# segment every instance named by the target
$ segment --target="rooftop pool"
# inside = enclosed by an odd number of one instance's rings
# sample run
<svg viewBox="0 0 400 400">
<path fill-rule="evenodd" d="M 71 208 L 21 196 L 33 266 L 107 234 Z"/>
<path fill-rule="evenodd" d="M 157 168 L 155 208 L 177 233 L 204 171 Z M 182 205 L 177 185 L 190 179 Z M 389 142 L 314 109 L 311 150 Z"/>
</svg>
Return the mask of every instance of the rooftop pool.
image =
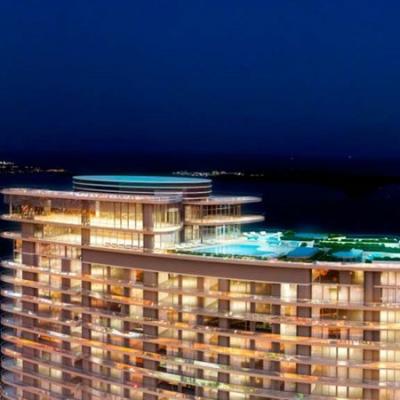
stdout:
<svg viewBox="0 0 400 400">
<path fill-rule="evenodd" d="M 243 234 L 241 238 L 235 241 L 189 246 L 184 246 L 176 249 L 177 252 L 202 256 L 234 258 L 277 259 L 288 261 L 314 262 L 318 261 L 331 262 L 400 262 L 400 237 L 392 236 L 358 236 L 352 235 L 296 233 L 291 231 L 281 232 L 271 232 L 261 231 L 260 233 L 252 232 Z"/>
<path fill-rule="evenodd" d="M 288 245 L 282 245 L 276 246 L 260 243 L 249 242 L 249 243 L 244 242 L 242 243 L 232 243 L 213 245 L 206 246 L 193 249 L 194 252 L 203 254 L 208 255 L 232 255 L 256 257 L 274 258 L 286 254 L 298 246 L 296 244 Z"/>
</svg>

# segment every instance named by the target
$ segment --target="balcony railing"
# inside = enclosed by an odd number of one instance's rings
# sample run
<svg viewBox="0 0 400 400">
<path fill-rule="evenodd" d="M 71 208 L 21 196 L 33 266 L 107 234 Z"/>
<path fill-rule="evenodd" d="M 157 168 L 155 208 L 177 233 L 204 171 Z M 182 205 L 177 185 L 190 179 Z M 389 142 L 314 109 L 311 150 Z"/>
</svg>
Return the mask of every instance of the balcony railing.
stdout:
<svg viewBox="0 0 400 400">
<path fill-rule="evenodd" d="M 189 384 L 197 386 L 215 388 L 244 394 L 263 395 L 267 395 L 268 392 L 264 392 L 265 389 L 248 386 L 233 384 L 228 384 L 216 381 L 212 381 L 204 379 L 200 379 L 185 375 L 178 375 L 162 371 L 150 370 L 144 368 L 118 362 L 103 360 L 105 366 L 116 367 L 122 371 L 126 370 L 133 373 L 158 379 L 173 383 L 178 383 Z M 380 388 L 396 389 L 400 387 L 400 382 L 384 382 L 376 380 L 369 380 L 363 379 L 357 380 L 345 379 L 338 377 L 317 376 L 303 375 L 295 373 L 278 371 L 258 371 L 265 377 L 292 382 L 296 382 L 316 384 L 333 384 L 347 387 Z M 28 358 L 31 362 L 41 363 L 74 374 L 78 377 L 83 377 L 99 381 L 105 381 L 114 384 L 118 384 L 124 387 L 132 387 L 131 383 L 125 382 L 100 375 L 90 371 L 85 371 L 77 368 L 69 367 L 47 361 L 43 362 L 39 360 Z M 11 359 L 3 361 L 4 368 L 12 371 L 20 368 L 16 367 L 14 360 Z M 220 371 L 226 370 L 232 372 L 232 368 L 221 366 Z M 52 381 L 48 376 L 44 376 L 38 374 L 33 376 L 39 376 L 43 379 Z M 102 363 L 102 358 L 98 360 Z M 20 369 L 22 373 L 26 373 Z M 136 382 L 133 386 L 137 386 Z"/>
<path fill-rule="evenodd" d="M 264 221 L 264 217 L 259 215 L 253 215 L 231 216 L 221 216 L 216 215 L 200 218 L 189 218 L 185 220 L 185 224 L 198 225 L 210 226 L 225 225 L 232 225 L 232 224 L 236 225 L 255 223 Z"/>
<path fill-rule="evenodd" d="M 29 197 L 49 199 L 59 199 L 101 201 L 125 203 L 154 204 L 172 204 L 182 202 L 182 197 L 180 194 L 156 196 L 154 195 L 134 195 L 111 193 L 88 192 L 72 191 L 61 191 L 41 189 L 11 188 L 1 190 L 2 195 Z"/>
<path fill-rule="evenodd" d="M 251 358 L 259 360 L 284 362 L 313 365 L 322 365 L 336 367 L 339 362 L 341 367 L 373 370 L 396 369 L 400 369 L 399 363 L 379 361 L 360 361 L 349 359 L 338 360 L 314 355 L 310 356 L 294 355 L 258 350 L 231 347 L 227 347 L 187 340 L 182 340 L 168 337 L 154 336 L 139 334 L 135 338 L 139 343 L 143 341 L 165 346 L 169 351 L 173 349 L 191 351 L 200 351 L 206 354 L 220 354 L 244 358 L 247 359 Z M 53 336 L 58 339 L 84 346 L 89 346 L 112 351 L 124 354 L 129 354 L 155 361 L 169 362 L 179 366 L 190 364 L 197 368 L 212 370 L 223 372 L 224 367 L 218 364 L 202 361 L 200 362 L 192 358 L 181 358 L 167 354 L 163 355 L 142 351 L 140 344 L 138 350 L 132 347 L 126 347 L 121 345 L 117 345 L 104 341 L 84 339 L 75 334 L 67 335 L 61 335 L 57 332 L 53 332 L 45 329 L 37 328 L 34 330 L 25 327 L 17 322 L 13 323 L 7 322 L 8 326 L 27 331 L 39 333 L 49 336 Z M 225 372 L 237 373 L 246 375 L 263 377 L 267 372 L 263 370 L 244 368 L 236 368 L 231 366 Z M 91 328 L 95 327 L 91 324 L 84 327 Z M 6 332 L 7 338 L 14 337 Z M 18 343 L 17 339 L 14 338 L 10 340 Z"/>
<path fill-rule="evenodd" d="M 85 227 L 93 229 L 105 229 L 115 231 L 121 231 L 141 233 L 168 233 L 178 231 L 183 227 L 183 223 L 172 224 L 166 223 L 145 229 L 143 226 L 142 221 L 137 221 L 130 226 L 127 224 L 123 225 L 114 224 L 109 220 L 105 218 L 94 218 L 86 222 L 82 221 L 81 215 L 74 215 L 54 214 L 46 216 L 42 215 L 36 215 L 31 218 L 29 218 L 21 214 L 17 214 L 4 214 L 0 216 L 1 219 L 8 221 L 33 223 L 45 225 L 58 225 L 68 227 Z"/>
<path fill-rule="evenodd" d="M 353 338 L 345 339 L 332 339 L 325 337 L 318 337 L 290 336 L 282 334 L 276 334 L 250 331 L 246 331 L 238 329 L 225 329 L 185 322 L 178 322 L 170 320 L 165 320 L 146 318 L 135 318 L 135 322 L 142 323 L 147 325 L 169 329 L 179 330 L 198 333 L 223 335 L 228 336 L 245 339 L 254 339 L 261 343 L 269 343 L 273 342 L 296 345 L 309 345 L 327 347 L 356 348 L 374 350 L 400 350 L 400 343 L 394 342 L 367 341 Z M 69 320 L 64 321 L 58 317 L 54 316 L 50 319 L 46 313 L 39 312 L 25 311 L 18 306 L 7 304 L 1 304 L 2 311 L 63 325 L 76 326 L 81 326 L 81 321 Z M 112 319 L 116 318 L 115 313 L 101 314 L 101 316 Z"/>
<path fill-rule="evenodd" d="M 365 330 L 400 330 L 400 322 L 381 322 L 327 318 L 289 316 L 247 312 L 225 311 L 213 310 L 206 307 L 196 307 L 175 305 L 163 306 L 149 300 L 135 299 L 127 299 L 126 304 L 137 305 L 146 308 L 150 308 L 157 309 L 161 311 L 172 311 L 212 317 L 258 322 L 273 324 L 290 324 L 300 326 L 304 326 L 326 328 L 330 327 L 341 328 L 357 328 Z M 129 315 L 100 308 L 82 306 L 80 303 L 68 303 L 57 301 L 51 298 L 29 296 L 12 290 L 2 289 L 1 294 L 5 297 L 18 300 L 22 300 L 37 304 L 44 304 L 53 307 L 82 313 L 117 318 L 127 321 L 136 322 L 142 318 L 137 315 Z M 101 296 L 106 301 L 110 301 L 112 296 Z"/>
</svg>

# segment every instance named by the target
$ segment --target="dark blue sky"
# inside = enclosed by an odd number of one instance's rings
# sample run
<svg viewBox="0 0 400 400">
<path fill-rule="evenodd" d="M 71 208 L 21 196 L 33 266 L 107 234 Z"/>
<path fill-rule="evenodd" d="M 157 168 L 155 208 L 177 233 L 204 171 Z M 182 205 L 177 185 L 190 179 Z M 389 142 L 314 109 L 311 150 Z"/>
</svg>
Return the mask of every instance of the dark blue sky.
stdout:
<svg viewBox="0 0 400 400">
<path fill-rule="evenodd" d="M 0 2 L 0 146 L 2 154 L 16 154 L 28 151 L 90 152 L 103 151 L 192 151 L 286 155 L 342 156 L 351 154 L 355 157 L 397 157 L 400 150 L 400 23 L 400 3 L 392 1 L 232 1 L 141 1 L 77 0 L 25 1 L 5 0 Z"/>
</svg>

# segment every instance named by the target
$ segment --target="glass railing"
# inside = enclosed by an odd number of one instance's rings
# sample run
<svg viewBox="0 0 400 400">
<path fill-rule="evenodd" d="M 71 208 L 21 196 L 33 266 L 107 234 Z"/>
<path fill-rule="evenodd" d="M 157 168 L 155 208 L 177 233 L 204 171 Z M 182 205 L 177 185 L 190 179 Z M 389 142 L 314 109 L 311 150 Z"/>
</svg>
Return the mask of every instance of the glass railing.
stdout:
<svg viewBox="0 0 400 400">
<path fill-rule="evenodd" d="M 143 368 L 121 363 L 116 363 L 112 361 L 103 361 L 106 365 L 111 367 L 118 365 L 118 369 L 125 370 L 135 373 L 140 374 L 169 382 L 188 383 L 195 386 L 206 387 L 214 387 L 223 390 L 241 393 L 250 393 L 256 395 L 260 394 L 263 395 L 270 392 L 262 388 L 258 388 L 234 384 L 228 384 L 216 381 L 201 379 L 186 375 L 180 374 L 178 375 L 171 373 L 160 371 L 150 370 Z M 335 377 L 301 375 L 294 373 L 278 371 L 263 371 L 265 377 L 292 382 L 329 384 L 348 387 L 385 388 L 395 389 L 400 387 L 400 382 L 382 382 L 378 380 L 354 380 Z M 59 364 L 50 363 L 46 362 L 45 364 L 55 367 L 84 376 L 86 378 L 105 381 L 127 387 L 131 383 L 125 382 L 91 372 L 83 371 L 76 368 L 66 367 Z M 18 369 L 15 364 L 14 360 L 5 360 L 5 368 L 9 370 Z M 47 375 L 43 377 L 47 380 Z"/>
<path fill-rule="evenodd" d="M 335 367 L 340 363 L 340 367 L 367 369 L 378 369 L 393 368 L 393 363 L 386 362 L 359 361 L 348 359 L 339 360 L 324 357 L 293 355 L 264 351 L 229 347 L 200 343 L 196 341 L 174 339 L 169 337 L 156 337 L 148 335 L 139 334 L 134 338 L 140 341 L 144 340 L 148 343 L 161 344 L 167 346 L 168 350 L 177 349 L 182 349 L 186 351 L 201 351 L 207 353 L 221 354 L 244 358 L 253 358 L 259 360 L 285 362 L 307 364 L 325 365 Z M 43 333 L 47 335 L 52 335 L 65 341 L 78 343 L 81 345 L 89 345 L 93 347 L 108 349 L 124 354 L 128 352 L 140 355 L 141 357 L 148 358 L 159 361 L 172 362 L 176 365 L 182 365 L 189 364 L 208 369 L 216 369 L 220 370 L 224 368 L 223 366 L 193 359 L 174 357 L 170 357 L 170 354 L 164 356 L 154 353 L 144 352 L 140 349 L 135 349 L 103 341 L 83 339 L 75 334 L 69 335 L 60 335 L 59 333 L 41 329 L 35 329 L 35 332 Z M 263 376 L 266 371 L 256 369 L 244 368 L 232 368 L 232 365 L 227 372 Z M 30 331 L 30 329 L 25 328 L 16 322 L 15 324 L 8 323 L 8 325 L 24 330 Z M 107 334 L 115 334 L 116 330 L 114 328 L 112 331 L 108 330 Z M 94 325 L 92 323 L 89 327 L 93 329 Z"/>
<path fill-rule="evenodd" d="M 15 395 L 15 388 L 16 389 L 27 391 L 31 393 L 39 395 L 43 397 L 43 399 L 68 400 L 77 400 L 72 398 L 66 397 L 52 391 L 47 390 L 34 386 L 26 384 L 20 377 L 15 374 L 11 372 L 3 372 L 1 379 L 4 384 L 13 387 L 14 391 L 13 391 L 8 387 L 3 387 L 3 396 L 9 399 L 14 400 L 24 400 L 26 396 L 19 396 Z"/>
<path fill-rule="evenodd" d="M 121 222 L 116 222 L 113 218 L 91 217 L 86 220 L 82 218 L 82 214 L 49 214 L 45 215 L 41 214 L 29 216 L 17 213 L 5 214 L 1 215 L 1 219 L 9 221 L 24 222 L 43 224 L 50 224 L 77 227 L 84 227 L 115 230 L 120 231 L 131 231 L 137 232 L 150 231 L 155 233 L 172 232 L 183 227 L 182 222 L 172 223 L 167 222 L 163 223 L 159 222 L 150 229 L 143 226 L 143 220 L 132 220 Z"/>
<path fill-rule="evenodd" d="M 174 294 L 181 294 L 194 295 L 202 297 L 209 297 L 216 298 L 220 300 L 233 300 L 247 302 L 287 305 L 303 305 L 318 306 L 328 308 L 367 310 L 393 310 L 400 309 L 400 302 L 357 302 L 337 301 L 329 299 L 299 299 L 291 297 L 286 298 L 284 297 L 268 296 L 216 291 L 204 291 L 196 288 L 184 289 L 171 285 L 164 284 L 160 287 L 146 287 L 141 283 L 135 281 L 131 281 L 102 278 L 101 276 L 81 275 L 77 272 L 68 272 L 54 271 L 48 268 L 40 267 L 31 267 L 8 261 L 3 261 L 1 264 L 7 268 L 29 270 L 27 271 L 46 273 L 64 277 L 85 280 L 100 283 L 108 283 L 123 286 L 169 293 Z M 15 282 L 21 285 L 40 285 L 32 281 L 20 281 L 15 278 Z M 2 280 L 12 282 L 12 277 L 6 277 Z M 51 288 L 54 290 L 60 290 L 57 288 Z M 169 305 L 160 303 L 160 305 Z M 75 292 L 78 293 L 78 288 Z"/>
<path fill-rule="evenodd" d="M 210 216 L 195 218 L 197 217 L 191 217 L 184 221 L 188 224 L 199 225 L 216 225 L 237 224 L 242 224 L 260 222 L 264 221 L 264 217 L 260 215 L 241 215 L 235 216 L 213 215 L 208 215 Z"/>
<path fill-rule="evenodd" d="M 67 325 L 73 327 L 77 327 L 81 325 L 81 320 L 77 320 L 65 319 L 62 318 L 60 313 L 49 312 L 39 311 L 35 312 L 28 310 L 24 310 L 21 306 L 7 303 L 4 303 L 0 305 L 1 310 L 9 313 L 23 316 L 50 322 L 63 325 Z"/>
<path fill-rule="evenodd" d="M 214 317 L 259 322 L 281 324 L 291 324 L 300 326 L 323 327 L 358 328 L 368 330 L 400 330 L 400 322 L 375 322 L 329 318 L 305 317 L 289 316 L 244 312 L 220 311 L 201 307 L 171 306 L 160 306 L 151 301 L 138 299 L 127 300 L 127 304 L 138 305 L 142 307 L 153 308 L 161 310 L 181 312 Z M 4 289 L 0 291 L 4 297 L 16 299 L 21 299 L 39 304 L 46 304 L 50 306 L 83 313 L 103 315 L 122 319 L 133 322 L 139 320 L 141 317 L 137 315 L 128 315 L 106 309 L 82 306 L 80 303 L 64 303 L 53 299 L 26 295 L 8 289 Z M 104 295 L 104 300 L 111 301 L 111 299 Z"/>
</svg>

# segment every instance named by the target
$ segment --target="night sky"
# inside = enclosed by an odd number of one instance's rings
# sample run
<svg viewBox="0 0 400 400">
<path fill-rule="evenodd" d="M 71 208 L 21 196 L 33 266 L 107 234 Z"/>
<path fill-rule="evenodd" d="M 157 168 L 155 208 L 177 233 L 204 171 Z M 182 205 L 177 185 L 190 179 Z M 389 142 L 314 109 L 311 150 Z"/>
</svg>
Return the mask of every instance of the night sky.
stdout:
<svg viewBox="0 0 400 400">
<path fill-rule="evenodd" d="M 215 1 L 134 1 L 86 0 L 30 1 L 5 0 L 0 2 L 0 155 L 55 153 L 99 152 L 220 152 L 282 156 L 396 157 L 400 149 L 400 3 L 392 1 Z"/>
</svg>

